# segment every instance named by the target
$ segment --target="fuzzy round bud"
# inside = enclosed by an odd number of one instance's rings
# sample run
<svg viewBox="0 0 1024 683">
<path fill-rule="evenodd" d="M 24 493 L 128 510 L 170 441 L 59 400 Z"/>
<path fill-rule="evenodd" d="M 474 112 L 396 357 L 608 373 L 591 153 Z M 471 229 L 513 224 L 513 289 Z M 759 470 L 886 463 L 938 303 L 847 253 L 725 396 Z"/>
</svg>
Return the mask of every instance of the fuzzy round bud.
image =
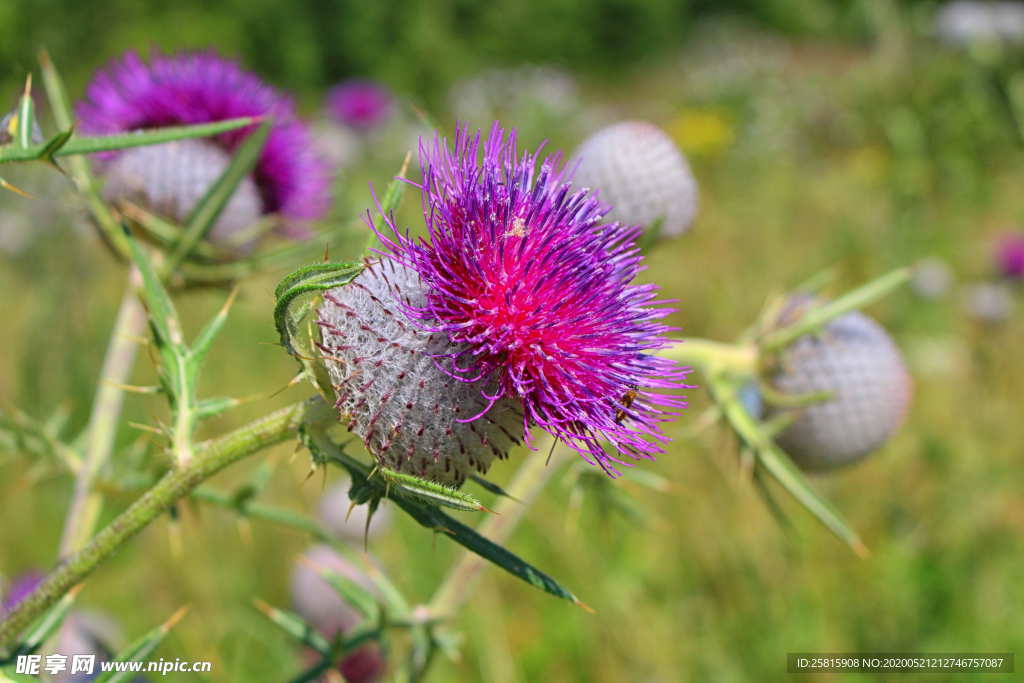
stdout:
<svg viewBox="0 0 1024 683">
<path fill-rule="evenodd" d="M 191 212 L 230 164 L 232 158 L 222 148 L 200 140 L 181 140 L 157 145 L 132 148 L 119 154 L 105 170 L 106 182 L 103 196 L 109 201 L 127 200 L 136 203 L 153 212 L 180 224 L 186 220 Z M 248 177 L 240 183 L 207 236 L 214 244 L 230 244 L 232 238 L 261 219 L 262 203 L 255 181 Z"/>
<path fill-rule="evenodd" d="M 913 290 L 918 296 L 927 299 L 938 299 L 946 294 L 953 280 L 953 274 L 947 263 L 940 258 L 929 258 L 919 263 L 914 267 L 910 283 Z"/>
<path fill-rule="evenodd" d="M 1005 322 L 1012 314 L 1014 307 L 1014 299 L 1011 290 L 1005 283 L 991 282 L 981 282 L 969 286 L 964 290 L 963 302 L 968 314 L 973 318 L 984 323 L 993 324 Z"/>
<path fill-rule="evenodd" d="M 689 228 L 698 211 L 698 186 L 685 157 L 669 136 L 654 124 L 627 120 L 602 129 L 583 142 L 574 155 L 579 165 L 574 178 L 574 185 L 589 187 L 597 191 L 599 199 L 613 207 L 607 219 L 647 228 L 662 219 L 661 232 L 666 235 L 680 235 Z"/>
<path fill-rule="evenodd" d="M 831 321 L 821 332 L 800 337 L 782 352 L 772 383 L 777 391 L 796 396 L 827 392 L 830 398 L 800 409 L 795 421 L 778 436 L 777 441 L 799 466 L 808 470 L 827 470 L 852 463 L 878 449 L 895 431 L 903 421 L 911 396 L 911 380 L 899 349 L 881 326 L 860 312 L 850 312 Z M 794 297 L 783 313 L 783 320 L 792 320 L 803 313 L 811 300 L 805 297 Z"/>
<path fill-rule="evenodd" d="M 354 542 L 362 542 L 365 535 L 370 538 L 376 537 L 388 529 L 391 522 L 391 510 L 386 506 L 379 506 L 366 526 L 370 507 L 366 504 L 351 507 L 351 501 L 349 497 L 350 481 L 346 480 L 330 488 L 322 497 L 317 506 L 317 516 L 324 528 L 333 536 L 339 540 Z"/>
<path fill-rule="evenodd" d="M 325 580 L 321 577 L 317 569 L 322 568 L 341 575 L 359 584 L 371 592 L 375 591 L 375 585 L 362 571 L 326 545 L 316 545 L 306 552 L 296 564 L 291 577 L 291 595 L 294 609 L 302 618 L 325 637 L 329 639 L 355 628 L 362 620 L 362 616 L 339 596 L 338 592 Z M 384 673 L 386 663 L 376 644 L 368 644 L 349 654 L 338 663 L 338 668 L 348 682 L 360 683 L 377 680 Z"/>
<path fill-rule="evenodd" d="M 1003 277 L 1009 280 L 1020 281 L 1024 280 L 1024 233 L 1017 232 L 1004 235 L 996 244 L 993 256 L 997 271 Z"/>
<path fill-rule="evenodd" d="M 499 399 L 489 410 L 482 393 L 497 394 L 494 378 L 489 374 L 469 380 L 455 377 L 441 366 L 437 359 L 460 354 L 463 348 L 452 343 L 444 332 L 428 332 L 405 316 L 406 308 L 426 305 L 425 286 L 416 271 L 389 258 L 371 263 L 352 283 L 328 291 L 318 312 L 322 338 L 321 348 L 337 399 L 336 406 L 351 431 L 358 435 L 381 466 L 440 482 L 460 484 L 474 471 L 485 473 L 494 458 L 504 459 L 523 431 L 523 412 L 518 402 L 510 398 Z"/>
</svg>

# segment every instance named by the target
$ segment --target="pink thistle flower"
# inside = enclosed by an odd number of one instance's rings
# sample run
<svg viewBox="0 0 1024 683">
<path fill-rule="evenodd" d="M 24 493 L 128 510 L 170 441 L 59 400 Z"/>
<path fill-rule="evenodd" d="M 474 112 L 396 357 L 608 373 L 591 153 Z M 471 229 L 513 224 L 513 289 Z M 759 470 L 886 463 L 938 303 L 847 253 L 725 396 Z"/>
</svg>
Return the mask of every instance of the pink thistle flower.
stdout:
<svg viewBox="0 0 1024 683">
<path fill-rule="evenodd" d="M 327 110 L 336 121 L 361 131 L 366 131 L 380 126 L 390 118 L 393 108 L 393 99 L 391 93 L 380 84 L 367 80 L 350 80 L 335 86 L 327 95 Z"/>
<path fill-rule="evenodd" d="M 1002 276 L 1011 280 L 1024 280 L 1024 233 L 1017 232 L 1004 235 L 995 246 L 994 259 L 996 267 Z"/>
<path fill-rule="evenodd" d="M 635 242 L 642 229 L 602 221 L 608 208 L 587 190 L 574 190 L 560 157 L 518 152 L 515 133 L 506 134 L 497 122 L 485 142 L 464 128 L 457 130 L 452 148 L 442 137 L 420 147 L 421 183 L 411 183 L 420 189 L 428 237 L 415 239 L 388 222 L 394 235 L 380 235 L 385 244 L 384 261 L 398 262 L 400 271 L 410 271 L 423 290 L 417 298 L 394 296 L 389 305 L 422 334 L 442 337 L 446 344 L 425 348 L 438 372 L 457 385 L 472 387 L 479 408 L 450 417 L 456 426 L 493 420 L 499 428 L 514 411 L 508 405 L 521 406 L 520 422 L 527 442 L 531 426 L 539 426 L 612 475 L 636 458 L 653 459 L 666 439 L 659 425 L 678 415 L 686 400 L 665 392 L 688 387 L 682 381 L 689 371 L 651 353 L 665 346 L 668 327 L 659 322 L 672 311 L 657 300 L 655 285 L 633 283 L 643 260 Z"/>
<path fill-rule="evenodd" d="M 286 231 L 295 236 L 303 234 L 300 222 L 321 217 L 329 207 L 329 174 L 325 163 L 316 153 L 305 125 L 297 118 L 292 101 L 234 62 L 210 52 L 184 53 L 170 56 L 156 55 L 147 65 L 136 52 L 129 52 L 97 73 L 88 87 L 86 99 L 77 105 L 76 111 L 84 131 L 93 134 L 110 134 L 146 128 L 205 123 L 246 116 L 273 116 L 274 123 L 252 177 L 264 213 L 279 213 L 286 221 Z M 247 128 L 228 132 L 202 142 L 219 149 L 226 158 L 254 128 Z M 135 153 L 137 149 L 108 154 L 108 159 Z"/>
</svg>

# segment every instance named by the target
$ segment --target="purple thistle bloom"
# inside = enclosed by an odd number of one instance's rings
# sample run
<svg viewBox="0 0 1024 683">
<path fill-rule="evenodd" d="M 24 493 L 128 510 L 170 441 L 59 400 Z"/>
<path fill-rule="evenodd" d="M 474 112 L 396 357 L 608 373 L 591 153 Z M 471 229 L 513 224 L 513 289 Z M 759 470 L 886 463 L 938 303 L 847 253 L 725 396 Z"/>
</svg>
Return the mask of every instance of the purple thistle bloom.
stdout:
<svg viewBox="0 0 1024 683">
<path fill-rule="evenodd" d="M 146 128 L 205 123 L 239 117 L 269 115 L 274 117 L 274 124 L 253 174 L 265 213 L 278 213 L 290 222 L 320 218 L 329 207 L 329 175 L 326 165 L 315 152 L 306 126 L 297 118 L 292 101 L 234 62 L 209 52 L 154 56 L 148 65 L 134 52 L 129 52 L 95 75 L 87 90 L 87 97 L 75 107 L 83 130 L 93 134 L 110 134 Z M 213 139 L 218 146 L 230 154 L 254 128 L 229 131 Z M 303 232 L 294 224 L 290 226 L 292 234 Z"/>
<path fill-rule="evenodd" d="M 349 80 L 335 87 L 327 94 L 327 109 L 331 116 L 338 122 L 362 131 L 370 130 L 384 123 L 391 115 L 393 103 L 391 93 L 379 84 L 366 80 Z"/>
<path fill-rule="evenodd" d="M 997 269 L 1003 277 L 1014 280 L 1024 280 L 1024 233 L 1017 232 L 1004 235 L 997 243 L 994 256 Z"/>
<path fill-rule="evenodd" d="M 13 609 L 23 600 L 29 595 L 41 584 L 45 577 L 42 572 L 35 570 L 30 570 L 14 578 L 0 603 L 0 615 Z"/>
<path fill-rule="evenodd" d="M 452 149 L 442 137 L 420 147 L 421 185 L 423 213 L 430 236 L 416 240 L 389 223 L 395 238 L 382 236 L 391 258 L 416 272 L 426 292 L 421 303 L 397 302 L 407 318 L 423 332 L 447 335 L 450 351 L 434 354 L 434 362 L 446 376 L 465 384 L 479 383 L 482 409 L 455 422 L 472 423 L 511 399 L 521 404 L 524 433 L 536 424 L 572 447 L 588 461 L 616 476 L 616 465 L 630 465 L 621 457 L 653 459 L 666 439 L 658 424 L 672 419 L 685 404 L 685 399 L 657 391 L 690 388 L 682 381 L 688 370 L 649 352 L 665 347 L 668 327 L 658 322 L 672 311 L 656 299 L 656 286 L 630 284 L 641 268 L 641 255 L 635 243 L 642 229 L 601 221 L 609 209 L 588 191 L 574 189 L 558 154 L 543 159 L 540 152 L 518 154 L 515 131 L 507 135 L 497 122 L 484 143 L 465 128 L 458 128 Z"/>
</svg>

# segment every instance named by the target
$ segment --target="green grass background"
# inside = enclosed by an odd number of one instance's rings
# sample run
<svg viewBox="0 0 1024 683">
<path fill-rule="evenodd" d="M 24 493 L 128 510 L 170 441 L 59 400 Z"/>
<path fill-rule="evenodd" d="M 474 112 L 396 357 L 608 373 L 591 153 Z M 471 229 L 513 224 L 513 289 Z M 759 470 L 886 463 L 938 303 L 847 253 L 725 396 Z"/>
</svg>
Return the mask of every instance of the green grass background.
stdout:
<svg viewBox="0 0 1024 683">
<path fill-rule="evenodd" d="M 639 465 L 673 483 L 666 494 L 623 483 L 647 516 L 644 522 L 619 517 L 594 498 L 585 498 L 579 519 L 568 513 L 569 489 L 563 480 L 551 484 L 510 542 L 510 548 L 560 580 L 597 611 L 589 615 L 490 569 L 456 624 L 465 637 L 460 662 L 438 661 L 432 681 L 771 681 L 785 678 L 785 654 L 792 651 L 1019 651 L 1024 643 L 1024 486 L 1020 387 L 1024 384 L 1022 305 L 1004 325 L 982 325 L 963 312 L 963 284 L 990 278 L 989 248 L 994 235 L 1018 224 L 1024 211 L 1024 167 L 1012 91 L 1018 73 L 1014 54 L 967 55 L 936 46 L 908 19 L 862 43 L 769 34 L 737 22 L 708 22 L 668 54 L 614 79 L 582 72 L 582 106 L 570 115 L 505 112 L 528 147 L 547 139 L 569 150 L 587 133 L 585 111 L 602 111 L 605 118 L 644 117 L 663 125 L 686 143 L 701 189 L 701 213 L 691 233 L 656 248 L 642 279 L 657 282 L 680 303 L 671 320 L 687 335 L 729 340 L 750 324 L 766 299 L 828 266 L 837 267 L 836 293 L 900 265 L 933 255 L 949 261 L 958 282 L 945 297 L 928 301 L 901 290 L 868 311 L 892 332 L 907 355 L 916 388 L 907 424 L 883 450 L 855 468 L 812 480 L 859 532 L 873 553 L 859 560 L 780 493 L 793 527 L 779 527 L 738 469 L 735 441 L 717 428 L 694 438 L 686 432 L 709 402 L 702 390 L 692 392 L 692 407 L 669 430 L 677 440 L 657 462 Z M 310 542 L 300 533 L 260 522 L 245 526 L 224 509 L 183 505 L 178 523 L 160 519 L 103 566 L 87 583 L 79 602 L 114 615 L 130 636 L 142 633 L 186 603 L 192 611 L 159 651 L 162 656 L 214 661 L 213 681 L 279 681 L 299 671 L 299 655 L 286 636 L 253 611 L 253 597 L 285 606 L 291 562 Z M 69 410 L 69 436 L 83 426 L 125 273 L 96 238 L 74 232 L 82 212 L 48 176 L 7 171 L 31 190 L 46 187 L 62 208 L 36 225 L 41 235 L 26 252 L 0 256 L 3 315 L 0 399 L 39 418 Z M 269 397 L 287 384 L 296 367 L 276 343 L 270 318 L 277 272 L 246 280 L 227 329 L 213 350 L 200 386 L 206 394 L 259 397 L 202 428 L 211 436 L 308 393 L 303 386 Z M 66 472 L 7 451 L 0 456 L 0 574 L 53 565 L 71 482 Z M 400 518 L 370 549 L 411 600 L 426 602 L 459 552 L 453 545 Z M 264 462 L 275 468 L 262 499 L 312 514 L 322 485 L 320 476 L 307 480 L 308 457 L 289 444 L 240 464 L 213 481 L 227 491 Z M 403 154 L 403 142 L 383 136 L 343 181 L 338 222 L 368 207 L 367 181 L 384 186 Z M 111 482 L 132 469 L 130 448 L 140 437 L 127 422 L 153 423 L 165 414 L 160 399 L 129 395 Z M 194 331 L 222 304 L 224 291 L 191 291 L 177 297 L 189 331 Z M 693 115 L 711 116 L 728 130 L 725 141 L 706 140 Z M 334 256 L 352 253 L 362 241 L 355 226 L 350 238 L 330 245 Z M 492 469 L 495 481 L 507 482 L 524 451 Z M 152 361 L 142 352 L 132 382 L 153 381 Z M 25 209 L 21 198 L 4 196 L 0 220 Z M 114 490 L 109 499 L 110 514 L 130 503 L 133 492 Z M 414 226 L 418 198 L 409 194 L 402 214 Z M 440 104 L 431 113 L 450 131 L 453 118 Z M 88 71 L 69 63 L 71 83 L 84 83 Z M 140 46 L 141 36 L 131 35 L 117 44 Z M 836 676 L 820 680 L 866 680 L 868 676 Z M 314 103 L 317 91 L 306 88 L 302 100 Z"/>
</svg>

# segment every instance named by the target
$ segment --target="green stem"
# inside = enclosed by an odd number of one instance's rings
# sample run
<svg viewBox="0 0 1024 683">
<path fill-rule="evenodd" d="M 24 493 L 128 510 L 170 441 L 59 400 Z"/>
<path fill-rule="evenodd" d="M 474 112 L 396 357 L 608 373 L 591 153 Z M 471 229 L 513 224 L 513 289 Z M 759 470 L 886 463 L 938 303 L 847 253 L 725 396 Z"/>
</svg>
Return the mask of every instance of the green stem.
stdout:
<svg viewBox="0 0 1024 683">
<path fill-rule="evenodd" d="M 67 513 L 59 556 L 66 557 L 80 549 L 92 534 L 102 509 L 102 496 L 95 488 L 96 479 L 111 453 L 124 397 L 122 385 L 127 382 L 135 360 L 138 343 L 137 337 L 142 333 L 146 319 L 145 312 L 137 296 L 138 272 L 133 268 L 117 317 L 103 364 L 87 430 L 87 442 L 84 458 L 77 474 L 72 500 Z"/>
<path fill-rule="evenodd" d="M 495 514 L 488 516 L 477 531 L 482 535 L 500 546 L 506 541 L 545 486 L 559 468 L 559 462 L 549 463 L 546 454 L 550 446 L 550 439 L 545 439 L 534 452 L 528 455 L 506 490 L 508 497 L 503 497 L 496 506 Z M 429 613 L 438 618 L 452 617 L 470 596 L 480 572 L 487 562 L 482 556 L 466 550 L 460 557 L 436 592 L 430 604 Z"/>
<path fill-rule="evenodd" d="M 673 347 L 660 351 L 658 355 L 684 363 L 699 367 L 707 372 L 729 370 L 739 374 L 756 374 L 758 361 L 757 349 L 752 345 L 724 343 L 695 338 L 677 339 Z"/>
<path fill-rule="evenodd" d="M 155 485 L 97 535 L 81 550 L 58 566 L 31 595 L 24 600 L 0 622 L 0 651 L 11 648 L 23 630 L 35 619 L 85 578 L 132 537 L 164 513 L 176 502 L 193 491 L 199 485 L 231 464 L 270 446 L 283 442 L 295 434 L 303 422 L 333 419 L 333 414 L 318 396 L 279 410 L 238 429 L 220 438 L 200 445 L 196 456 L 187 467 L 172 469 Z"/>
</svg>

